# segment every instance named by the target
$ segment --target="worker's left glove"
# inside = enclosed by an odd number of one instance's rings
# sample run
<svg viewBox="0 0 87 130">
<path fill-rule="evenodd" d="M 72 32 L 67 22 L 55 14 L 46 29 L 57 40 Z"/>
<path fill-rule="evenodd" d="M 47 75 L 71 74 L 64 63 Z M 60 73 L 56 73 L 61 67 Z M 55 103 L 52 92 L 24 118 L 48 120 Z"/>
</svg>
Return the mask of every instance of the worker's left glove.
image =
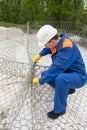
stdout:
<svg viewBox="0 0 87 130">
<path fill-rule="evenodd" d="M 33 78 L 33 83 L 34 85 L 38 85 L 39 83 L 39 79 L 36 77 Z"/>
</svg>

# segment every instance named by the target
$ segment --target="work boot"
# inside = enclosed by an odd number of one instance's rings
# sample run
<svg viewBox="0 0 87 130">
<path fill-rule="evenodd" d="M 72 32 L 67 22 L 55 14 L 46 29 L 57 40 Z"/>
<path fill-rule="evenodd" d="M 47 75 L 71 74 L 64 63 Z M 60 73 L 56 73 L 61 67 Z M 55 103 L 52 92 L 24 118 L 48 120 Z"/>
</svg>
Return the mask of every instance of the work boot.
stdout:
<svg viewBox="0 0 87 130">
<path fill-rule="evenodd" d="M 63 113 L 64 115 L 66 111 L 64 111 L 60 113 L 58 113 L 58 114 L 53 112 L 53 111 L 49 112 L 48 111 L 47 115 L 49 118 L 54 119 L 58 118 L 58 117 L 63 115 Z"/>
<path fill-rule="evenodd" d="M 76 90 L 74 89 L 69 89 L 69 93 L 67 94 L 71 94 L 75 93 Z"/>
</svg>

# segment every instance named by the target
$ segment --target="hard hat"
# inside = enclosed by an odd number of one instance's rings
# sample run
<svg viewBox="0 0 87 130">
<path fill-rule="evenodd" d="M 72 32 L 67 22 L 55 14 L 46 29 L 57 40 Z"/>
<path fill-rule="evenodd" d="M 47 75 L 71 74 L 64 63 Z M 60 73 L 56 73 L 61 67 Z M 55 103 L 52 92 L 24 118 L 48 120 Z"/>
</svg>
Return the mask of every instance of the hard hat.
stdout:
<svg viewBox="0 0 87 130">
<path fill-rule="evenodd" d="M 57 29 L 56 29 L 50 25 L 45 25 L 41 27 L 38 32 L 37 35 L 38 42 L 39 46 L 43 46 L 44 45 L 50 40 L 57 34 Z"/>
</svg>

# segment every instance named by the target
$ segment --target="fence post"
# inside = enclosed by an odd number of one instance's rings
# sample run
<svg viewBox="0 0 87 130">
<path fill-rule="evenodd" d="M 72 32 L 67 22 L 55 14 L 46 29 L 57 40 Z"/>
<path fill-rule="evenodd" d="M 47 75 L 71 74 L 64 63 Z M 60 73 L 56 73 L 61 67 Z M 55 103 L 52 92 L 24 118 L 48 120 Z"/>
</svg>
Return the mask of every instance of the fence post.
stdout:
<svg viewBox="0 0 87 130">
<path fill-rule="evenodd" d="M 29 61 L 29 56 L 30 58 L 29 53 L 29 44 L 28 46 L 29 42 L 28 38 L 29 36 L 29 22 L 28 20 L 26 27 L 27 31 L 26 29 L 26 37 L 25 42 L 26 50 L 28 58 L 28 63 Z"/>
</svg>

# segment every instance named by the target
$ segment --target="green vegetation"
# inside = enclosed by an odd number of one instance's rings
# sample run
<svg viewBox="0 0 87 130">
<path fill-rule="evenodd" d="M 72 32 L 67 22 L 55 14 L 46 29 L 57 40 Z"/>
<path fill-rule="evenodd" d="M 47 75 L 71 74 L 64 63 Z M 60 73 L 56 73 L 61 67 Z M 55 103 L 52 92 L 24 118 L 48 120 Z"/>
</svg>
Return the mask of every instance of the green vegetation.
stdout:
<svg viewBox="0 0 87 130">
<path fill-rule="evenodd" d="M 7 27 L 5 28 L 12 27 L 21 28 L 22 31 L 25 32 L 27 31 L 26 25 L 24 24 L 18 24 L 7 22 L 0 22 L 0 26 Z"/>
<path fill-rule="evenodd" d="M 18 24 L 6 22 L 0 22 L 0 26 L 9 27 L 18 27 Z"/>
<path fill-rule="evenodd" d="M 78 32 L 83 31 L 83 34 L 84 32 L 86 36 L 87 34 L 87 10 L 84 11 L 84 0 L 49 0 L 14 0 L 0 0 L 0 21 L 4 21 L 8 23 L 7 24 L 5 23 L 1 24 L 5 26 L 17 26 L 21 24 L 22 25 L 26 23 L 28 21 L 30 21 L 30 27 L 34 29 L 39 28 L 42 24 L 43 26 L 43 22 L 40 21 L 43 21 L 49 24 L 49 21 L 52 21 L 54 22 L 54 27 L 59 22 L 59 23 L 58 28 L 63 29 L 69 30 L 69 27 L 70 26 L 71 26 L 70 30 L 78 30 Z M 70 25 L 69 26 L 67 26 L 65 26 L 66 23 Z M 58 21 L 58 22 L 55 22 L 53 21 Z M 41 22 L 38 22 L 39 21 Z M 12 24 L 9 24 L 10 23 Z"/>
<path fill-rule="evenodd" d="M 73 1 L 67 0 L 36 0 L 3 0 L 1 1 L 0 2 L 0 21 L 3 21 L 16 23 L 20 23 L 22 24 L 27 22 L 28 21 L 70 21 L 75 22 L 81 20 L 83 18 L 84 6 L 83 0 L 71 0 Z"/>
</svg>

